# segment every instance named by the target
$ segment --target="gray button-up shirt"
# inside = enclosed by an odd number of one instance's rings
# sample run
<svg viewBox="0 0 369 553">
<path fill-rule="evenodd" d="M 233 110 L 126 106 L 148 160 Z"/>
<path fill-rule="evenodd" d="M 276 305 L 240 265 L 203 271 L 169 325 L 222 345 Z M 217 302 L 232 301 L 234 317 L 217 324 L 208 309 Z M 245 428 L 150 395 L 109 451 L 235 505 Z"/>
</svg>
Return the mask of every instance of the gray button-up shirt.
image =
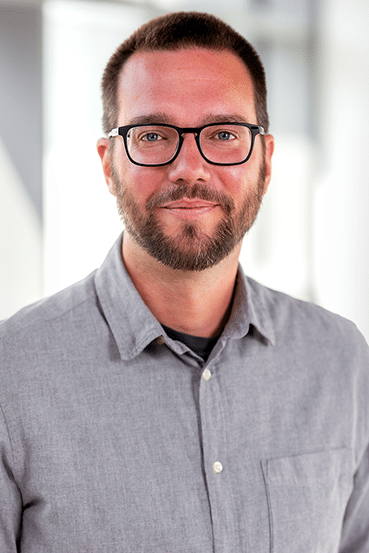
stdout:
<svg viewBox="0 0 369 553">
<path fill-rule="evenodd" d="M 0 326 L 0 553 L 242 553 L 367 553 L 369 549 L 369 349 L 353 324 L 320 308 L 264 288 L 239 272 L 231 317 L 206 363 L 183 344 L 169 338 L 138 295 L 122 264 L 119 239 L 101 268 L 65 291 L 25 309 Z"/>
</svg>

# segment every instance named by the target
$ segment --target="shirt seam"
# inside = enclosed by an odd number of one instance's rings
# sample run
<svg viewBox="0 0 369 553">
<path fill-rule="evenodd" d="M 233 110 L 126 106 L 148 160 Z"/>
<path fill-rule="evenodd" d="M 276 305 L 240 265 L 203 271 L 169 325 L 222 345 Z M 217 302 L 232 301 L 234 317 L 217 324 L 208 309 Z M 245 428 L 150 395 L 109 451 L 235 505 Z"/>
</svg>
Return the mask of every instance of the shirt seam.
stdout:
<svg viewBox="0 0 369 553">
<path fill-rule="evenodd" d="M 269 538 L 270 542 L 269 549 L 269 553 L 274 553 L 274 541 L 273 536 L 274 532 L 273 515 L 272 506 L 269 487 L 268 480 L 268 461 L 261 461 L 261 468 L 264 482 L 267 504 L 269 517 Z"/>
<path fill-rule="evenodd" d="M 224 406 L 222 409 L 222 415 L 224 427 L 225 437 L 225 447 L 228 452 L 231 450 L 232 442 L 230 435 L 230 430 L 231 426 L 230 421 L 229 398 L 228 394 L 224 394 Z M 231 480 L 231 493 L 233 497 L 234 504 L 237 504 L 240 508 L 240 495 L 238 492 L 235 480 L 233 477 Z M 234 527 L 234 531 L 239 532 L 241 536 L 244 528 L 242 523 L 241 525 L 240 517 L 235 517 L 233 523 Z M 217 375 L 219 386 L 220 387 L 224 374 L 220 370 Z M 218 360 L 219 370 L 221 365 L 220 357 Z M 242 545 L 245 546 L 245 539 L 244 537 Z M 239 542 L 241 545 L 241 537 L 239 537 Z"/>
<path fill-rule="evenodd" d="M 7 419 L 5 415 L 4 409 L 1 403 L 0 404 L 0 411 L 2 415 L 2 417 L 4 421 L 5 426 L 9 441 L 13 468 L 13 474 L 16 476 L 17 471 L 15 459 L 14 448 L 13 442 L 9 426 Z"/>
<path fill-rule="evenodd" d="M 73 306 L 59 314 L 48 318 L 46 317 L 39 321 L 31 322 L 29 324 L 21 325 L 14 329 L 10 329 L 7 333 L 7 336 L 13 335 L 17 333 L 38 325 L 42 325 L 47 323 L 51 321 L 55 321 L 64 316 L 74 309 L 96 297 L 96 295 L 92 294 L 91 295 L 75 304 Z M 0 338 L 1 342 L 5 336 L 1 336 Z"/>
</svg>

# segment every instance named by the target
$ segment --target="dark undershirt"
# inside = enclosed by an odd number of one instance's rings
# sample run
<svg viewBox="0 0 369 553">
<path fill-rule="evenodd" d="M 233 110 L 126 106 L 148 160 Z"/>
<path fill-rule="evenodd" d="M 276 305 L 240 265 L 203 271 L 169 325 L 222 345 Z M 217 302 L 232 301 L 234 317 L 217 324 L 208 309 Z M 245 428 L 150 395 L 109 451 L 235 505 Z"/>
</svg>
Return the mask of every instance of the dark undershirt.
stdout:
<svg viewBox="0 0 369 553">
<path fill-rule="evenodd" d="M 165 331 L 170 338 L 181 342 L 188 346 L 192 351 L 198 355 L 205 361 L 207 360 L 218 338 L 212 338 L 200 337 L 187 334 L 174 330 L 164 325 L 162 325 Z"/>
</svg>

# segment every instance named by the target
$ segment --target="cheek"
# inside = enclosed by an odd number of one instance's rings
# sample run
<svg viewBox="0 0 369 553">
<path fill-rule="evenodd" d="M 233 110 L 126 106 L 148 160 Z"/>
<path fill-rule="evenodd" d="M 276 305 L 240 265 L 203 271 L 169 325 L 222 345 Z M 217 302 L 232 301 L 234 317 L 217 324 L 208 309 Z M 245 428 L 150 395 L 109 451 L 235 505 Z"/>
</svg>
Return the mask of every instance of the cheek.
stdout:
<svg viewBox="0 0 369 553">
<path fill-rule="evenodd" d="M 225 182 L 227 187 L 230 192 L 241 194 L 248 190 L 252 189 L 256 190 L 259 186 L 260 182 L 260 176 L 262 172 L 262 165 L 263 161 L 260 157 L 255 155 L 250 158 L 246 163 L 238 166 L 233 166 L 229 167 L 228 178 L 225 175 Z"/>
<path fill-rule="evenodd" d="M 145 204 L 150 197 L 158 192 L 164 185 L 164 179 L 163 170 L 158 168 L 147 168 L 135 165 L 126 160 L 121 165 L 120 173 L 121 175 L 121 182 L 123 182 L 125 186 L 131 189 L 138 203 Z"/>
<path fill-rule="evenodd" d="M 222 175 L 221 180 L 223 183 L 224 189 L 230 194 L 236 196 L 241 194 L 245 192 L 245 191 L 255 179 L 254 173 L 244 166 L 241 165 L 239 166 L 228 167 L 224 175 Z"/>
</svg>

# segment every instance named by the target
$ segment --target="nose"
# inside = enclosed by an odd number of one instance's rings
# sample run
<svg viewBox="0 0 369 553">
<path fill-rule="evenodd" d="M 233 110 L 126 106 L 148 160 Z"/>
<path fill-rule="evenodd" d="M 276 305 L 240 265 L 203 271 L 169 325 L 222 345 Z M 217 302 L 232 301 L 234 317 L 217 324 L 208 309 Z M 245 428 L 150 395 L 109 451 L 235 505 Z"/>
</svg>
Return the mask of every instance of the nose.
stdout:
<svg viewBox="0 0 369 553">
<path fill-rule="evenodd" d="M 168 167 L 168 176 L 171 182 L 179 184 L 193 184 L 198 181 L 207 182 L 210 177 L 210 166 L 201 155 L 196 142 L 195 135 L 192 133 L 183 134 L 184 138 L 181 149 L 177 157 Z"/>
</svg>

